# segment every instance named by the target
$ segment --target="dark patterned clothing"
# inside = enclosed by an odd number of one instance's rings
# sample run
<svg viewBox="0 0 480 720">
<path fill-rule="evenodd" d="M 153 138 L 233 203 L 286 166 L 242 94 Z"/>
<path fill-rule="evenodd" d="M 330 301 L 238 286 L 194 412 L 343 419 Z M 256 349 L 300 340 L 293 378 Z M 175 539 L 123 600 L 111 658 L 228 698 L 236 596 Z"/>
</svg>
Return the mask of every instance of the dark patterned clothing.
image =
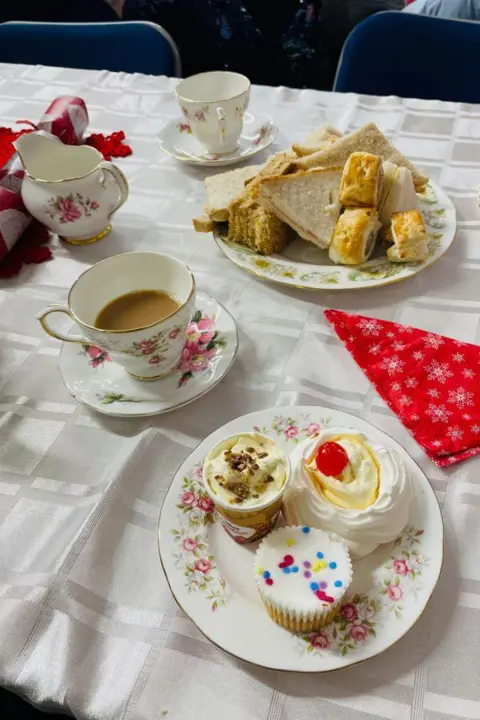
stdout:
<svg viewBox="0 0 480 720">
<path fill-rule="evenodd" d="M 254 83 L 295 87 L 327 88 L 331 87 L 341 47 L 351 25 L 347 4 L 353 0 L 126 0 L 123 16 L 125 20 L 142 19 L 156 22 L 168 30 L 180 48 L 184 77 L 197 72 L 215 69 L 227 69 L 245 73 Z"/>
</svg>

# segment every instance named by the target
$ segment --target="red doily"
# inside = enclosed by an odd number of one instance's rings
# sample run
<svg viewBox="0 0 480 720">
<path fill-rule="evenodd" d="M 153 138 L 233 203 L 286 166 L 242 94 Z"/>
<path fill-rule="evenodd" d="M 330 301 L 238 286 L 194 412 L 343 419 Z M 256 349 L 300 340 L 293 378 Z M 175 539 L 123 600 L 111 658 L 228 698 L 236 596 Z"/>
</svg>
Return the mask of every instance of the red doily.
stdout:
<svg viewBox="0 0 480 720">
<path fill-rule="evenodd" d="M 436 465 L 441 467 L 450 465 L 480 453 L 480 347 L 425 331 L 387 321 L 327 309 L 324 314 L 357 363 L 380 395 Z"/>
</svg>

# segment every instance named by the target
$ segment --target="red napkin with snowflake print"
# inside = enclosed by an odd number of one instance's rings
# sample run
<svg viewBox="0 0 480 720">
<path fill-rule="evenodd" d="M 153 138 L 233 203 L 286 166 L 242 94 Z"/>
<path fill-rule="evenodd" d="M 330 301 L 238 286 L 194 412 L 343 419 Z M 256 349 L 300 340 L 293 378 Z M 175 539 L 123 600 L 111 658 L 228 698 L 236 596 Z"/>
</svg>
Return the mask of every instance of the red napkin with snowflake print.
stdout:
<svg viewBox="0 0 480 720">
<path fill-rule="evenodd" d="M 436 465 L 440 467 L 449 466 L 480 453 L 480 347 L 443 336 L 391 322 L 327 309 L 324 314 L 348 350 L 380 395 Z"/>
</svg>

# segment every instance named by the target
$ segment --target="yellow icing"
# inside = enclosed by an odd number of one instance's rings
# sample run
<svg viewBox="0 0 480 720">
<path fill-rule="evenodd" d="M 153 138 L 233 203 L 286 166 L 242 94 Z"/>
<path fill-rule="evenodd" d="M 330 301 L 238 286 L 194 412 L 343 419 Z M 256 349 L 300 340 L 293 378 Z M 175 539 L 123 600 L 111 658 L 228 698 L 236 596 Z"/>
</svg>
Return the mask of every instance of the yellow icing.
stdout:
<svg viewBox="0 0 480 720">
<path fill-rule="evenodd" d="M 295 540 L 292 538 L 288 538 L 286 542 L 287 546 L 290 547 L 294 545 L 295 545 Z"/>
<path fill-rule="evenodd" d="M 380 466 L 374 452 L 366 442 L 360 433 L 340 434 L 328 440 L 336 442 L 344 448 L 350 461 L 340 475 L 336 477 L 325 475 L 318 470 L 315 460 L 316 451 L 308 460 L 305 468 L 317 490 L 332 504 L 348 509 L 362 510 L 367 508 L 377 501 L 380 479 Z"/>
</svg>

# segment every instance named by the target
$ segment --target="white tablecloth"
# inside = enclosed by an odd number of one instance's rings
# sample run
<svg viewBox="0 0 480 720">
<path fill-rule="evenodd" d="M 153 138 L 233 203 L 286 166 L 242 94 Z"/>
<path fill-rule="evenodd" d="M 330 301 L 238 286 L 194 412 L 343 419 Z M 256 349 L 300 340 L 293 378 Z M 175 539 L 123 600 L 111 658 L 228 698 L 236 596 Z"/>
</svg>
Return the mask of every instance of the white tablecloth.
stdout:
<svg viewBox="0 0 480 720">
<path fill-rule="evenodd" d="M 323 308 L 333 307 L 406 323 L 471 342 L 480 341 L 480 219 L 475 190 L 480 178 L 480 107 L 476 106 L 254 87 L 250 108 L 271 113 L 280 128 L 277 149 L 303 137 L 324 120 L 345 131 L 373 120 L 396 141 L 397 146 L 445 188 L 458 208 L 458 234 L 452 249 L 432 268 L 410 280 L 384 288 L 351 292 L 314 293 L 284 290 L 256 280 L 227 261 L 210 237 L 194 234 L 190 219 L 202 210 L 204 170 L 182 166 L 159 152 L 155 136 L 166 119 L 177 117 L 171 79 L 0 64 L 0 125 L 11 125 L 17 118 L 37 119 L 55 95 L 76 93 L 86 99 L 93 131 L 125 130 L 135 154 L 119 163 L 130 180 L 131 197 L 115 218 L 114 233 L 94 246 L 79 247 L 56 244 L 54 261 L 24 269 L 18 278 L 0 283 L 0 682 L 43 707 L 63 708 L 79 718 L 118 720 L 295 720 L 385 718 L 391 720 L 449 720 L 480 717 L 480 560 L 480 459 L 441 471 L 432 464 L 374 392 L 322 317 Z M 440 584 L 430 607 L 410 633 L 382 656 L 331 675 L 304 676 L 260 670 L 234 659 L 209 643 L 175 605 L 158 562 L 156 531 L 160 507 L 174 472 L 202 438 L 232 418 L 257 409 L 286 404 L 325 405 L 361 415 L 399 440 L 424 469 L 441 503 L 446 527 L 447 553 Z M 88 266 L 115 253 L 137 249 L 156 249 L 173 254 L 192 266 L 200 289 L 217 297 L 236 316 L 240 337 L 240 354 L 226 379 L 208 395 L 182 410 L 147 420 L 108 419 L 79 406 L 64 388 L 57 367 L 60 344 L 44 334 L 34 316 L 48 302 L 63 300 L 72 281 Z"/>
</svg>

